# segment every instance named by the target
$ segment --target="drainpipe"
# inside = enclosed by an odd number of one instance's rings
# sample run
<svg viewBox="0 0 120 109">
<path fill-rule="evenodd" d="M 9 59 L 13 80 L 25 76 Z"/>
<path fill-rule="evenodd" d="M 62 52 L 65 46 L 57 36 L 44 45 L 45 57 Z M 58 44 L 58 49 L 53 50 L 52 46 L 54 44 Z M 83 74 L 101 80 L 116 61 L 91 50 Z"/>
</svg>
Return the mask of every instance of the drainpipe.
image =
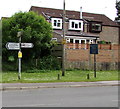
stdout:
<svg viewBox="0 0 120 109">
<path fill-rule="evenodd" d="M 119 26 L 119 40 L 118 44 L 120 45 L 120 23 Z"/>
</svg>

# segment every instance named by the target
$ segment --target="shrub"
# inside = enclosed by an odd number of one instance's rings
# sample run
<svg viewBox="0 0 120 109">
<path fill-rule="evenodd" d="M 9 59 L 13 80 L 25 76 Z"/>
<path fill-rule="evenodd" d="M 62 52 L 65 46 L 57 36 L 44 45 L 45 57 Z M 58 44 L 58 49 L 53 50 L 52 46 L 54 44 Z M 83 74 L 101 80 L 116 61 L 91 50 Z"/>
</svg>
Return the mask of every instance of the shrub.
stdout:
<svg viewBox="0 0 120 109">
<path fill-rule="evenodd" d="M 38 64 L 37 68 L 41 70 L 59 70 L 60 68 L 60 64 L 59 60 L 55 57 L 51 56 L 45 56 L 47 57 L 43 57 L 43 58 L 38 60 Z"/>
<path fill-rule="evenodd" d="M 29 73 L 30 72 L 35 73 L 33 72 L 38 72 L 40 70 L 59 70 L 60 68 L 60 64 L 59 60 L 55 57 L 51 56 L 46 56 L 41 59 L 37 59 L 37 66 L 36 64 L 36 60 L 34 59 L 26 61 L 22 60 L 22 64 L 21 68 L 22 66 L 22 71 L 28 72 Z M 3 62 L 3 68 L 2 66 L 3 70 L 4 71 L 18 71 L 18 60 L 16 61 L 13 60 L 13 57 L 10 57 L 10 61 L 6 62 Z"/>
</svg>

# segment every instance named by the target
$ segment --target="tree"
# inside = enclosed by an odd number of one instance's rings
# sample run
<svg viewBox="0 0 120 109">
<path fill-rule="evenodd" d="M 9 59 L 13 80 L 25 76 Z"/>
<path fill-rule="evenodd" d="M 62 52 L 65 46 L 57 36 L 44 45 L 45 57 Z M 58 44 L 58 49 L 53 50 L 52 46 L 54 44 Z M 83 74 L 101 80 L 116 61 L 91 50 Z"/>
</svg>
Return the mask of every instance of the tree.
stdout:
<svg viewBox="0 0 120 109">
<path fill-rule="evenodd" d="M 52 28 L 51 24 L 47 22 L 43 16 L 39 16 L 37 13 L 30 11 L 32 12 L 19 12 L 14 15 L 11 17 L 7 19 L 3 19 L 2 22 L 2 35 L 3 35 L 2 39 L 2 43 L 3 49 L 2 48 L 3 55 L 3 59 L 7 60 L 9 56 L 13 55 L 11 56 L 17 57 L 17 52 L 13 51 L 10 51 L 5 48 L 5 44 L 8 42 L 18 42 L 17 32 L 22 31 L 23 33 L 22 38 L 22 42 L 26 42 L 35 44 L 33 45 L 35 46 L 31 49 L 22 49 L 23 55 L 23 60 L 27 60 L 33 58 L 37 59 L 42 57 L 46 55 L 50 52 L 50 41 L 52 37 Z"/>
<path fill-rule="evenodd" d="M 117 15 L 118 16 L 114 19 L 120 24 L 120 1 L 118 0 L 116 3 Z"/>
</svg>

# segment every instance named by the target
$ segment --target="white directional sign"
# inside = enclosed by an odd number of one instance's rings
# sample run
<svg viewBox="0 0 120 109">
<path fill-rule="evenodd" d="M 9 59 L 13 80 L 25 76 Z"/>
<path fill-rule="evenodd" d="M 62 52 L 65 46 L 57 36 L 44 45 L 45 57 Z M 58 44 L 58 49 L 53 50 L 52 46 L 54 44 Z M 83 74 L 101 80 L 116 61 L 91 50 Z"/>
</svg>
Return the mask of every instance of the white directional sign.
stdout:
<svg viewBox="0 0 120 109">
<path fill-rule="evenodd" d="M 21 48 L 33 48 L 33 43 L 21 43 Z"/>
<path fill-rule="evenodd" d="M 19 43 L 8 42 L 6 45 L 6 48 L 10 50 L 19 50 L 20 49 L 19 44 Z"/>
<path fill-rule="evenodd" d="M 9 50 L 19 50 L 20 48 L 19 43 L 9 42 L 6 44 L 6 48 Z M 33 46 L 33 43 L 21 43 L 21 48 L 33 48 L 34 44 Z"/>
</svg>

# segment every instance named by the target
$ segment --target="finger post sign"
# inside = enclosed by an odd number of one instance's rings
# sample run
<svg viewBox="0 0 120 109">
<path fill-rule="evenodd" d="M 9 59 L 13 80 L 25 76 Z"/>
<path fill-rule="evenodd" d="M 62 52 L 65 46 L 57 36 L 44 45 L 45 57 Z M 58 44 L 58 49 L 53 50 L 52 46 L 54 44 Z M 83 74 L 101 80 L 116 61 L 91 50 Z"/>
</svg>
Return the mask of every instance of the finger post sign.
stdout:
<svg viewBox="0 0 120 109">
<path fill-rule="evenodd" d="M 33 48 L 34 44 L 33 46 L 33 43 L 21 43 L 21 38 L 20 36 L 19 40 L 20 38 L 19 43 L 11 42 L 7 42 L 6 44 L 6 48 L 9 50 L 18 50 L 18 57 L 19 61 L 18 68 L 18 79 L 21 79 L 21 63 L 22 55 L 21 48 Z"/>
</svg>

